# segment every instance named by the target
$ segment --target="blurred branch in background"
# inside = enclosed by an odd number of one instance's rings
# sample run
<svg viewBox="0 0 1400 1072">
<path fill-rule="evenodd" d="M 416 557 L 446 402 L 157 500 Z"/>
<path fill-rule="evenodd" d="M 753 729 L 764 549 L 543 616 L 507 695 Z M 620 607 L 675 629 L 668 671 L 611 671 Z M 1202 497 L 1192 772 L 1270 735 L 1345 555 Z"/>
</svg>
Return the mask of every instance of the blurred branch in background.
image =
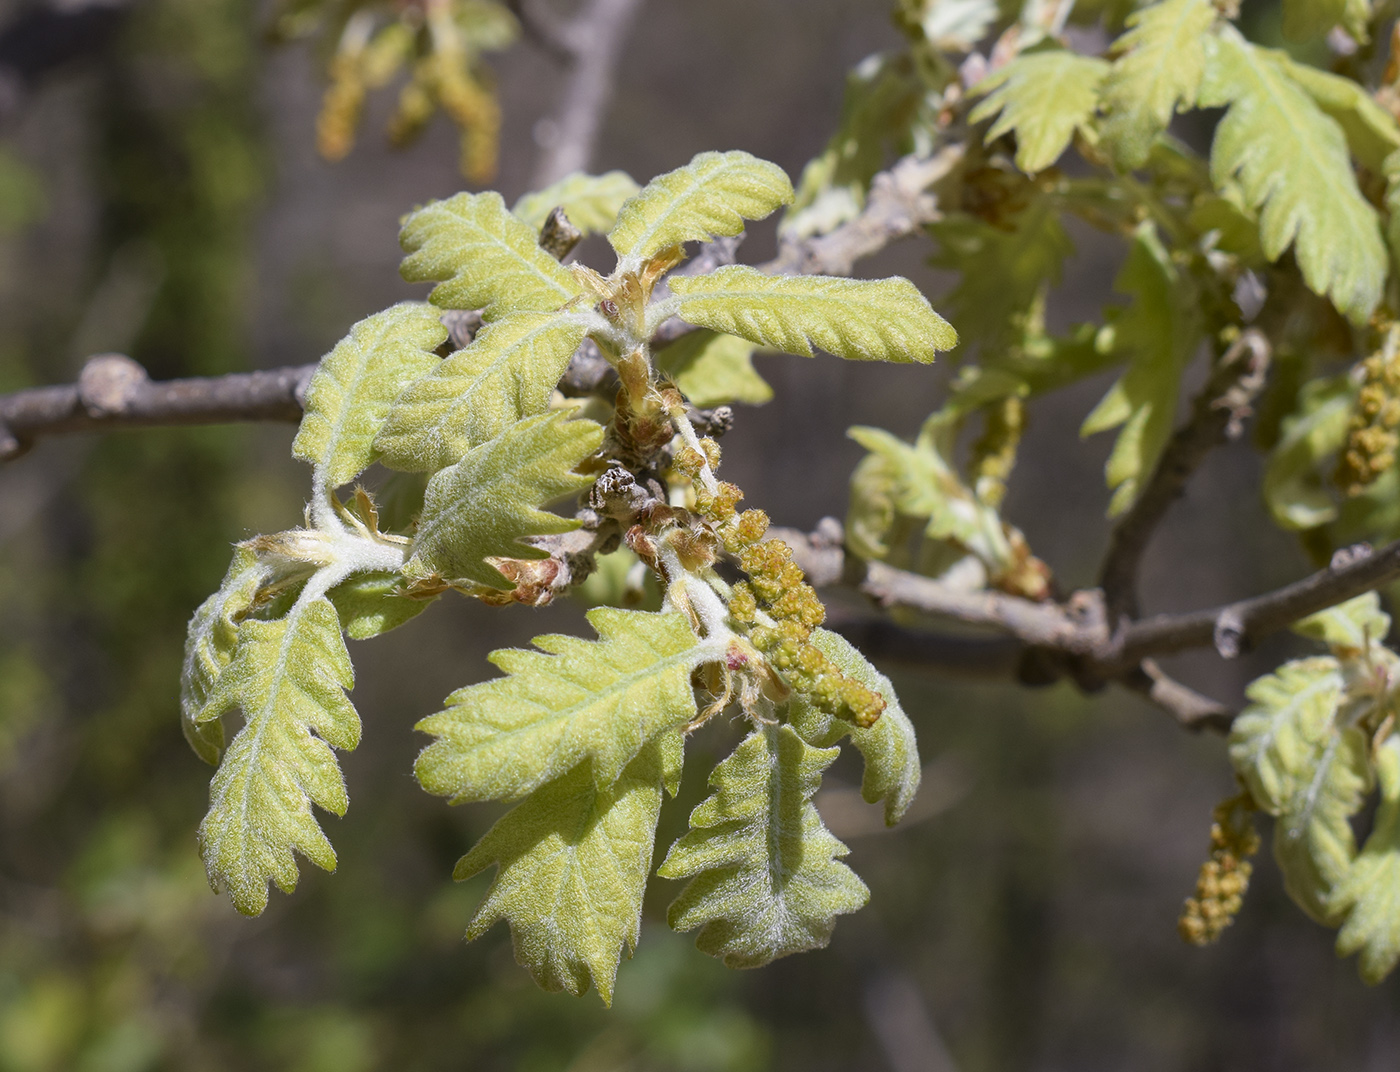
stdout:
<svg viewBox="0 0 1400 1072">
<path fill-rule="evenodd" d="M 0 29 L 0 121 L 7 120 L 19 112 L 27 95 L 50 73 L 75 63 L 94 58 L 108 49 L 135 0 L 66 0 L 27 8 Z"/>
</svg>

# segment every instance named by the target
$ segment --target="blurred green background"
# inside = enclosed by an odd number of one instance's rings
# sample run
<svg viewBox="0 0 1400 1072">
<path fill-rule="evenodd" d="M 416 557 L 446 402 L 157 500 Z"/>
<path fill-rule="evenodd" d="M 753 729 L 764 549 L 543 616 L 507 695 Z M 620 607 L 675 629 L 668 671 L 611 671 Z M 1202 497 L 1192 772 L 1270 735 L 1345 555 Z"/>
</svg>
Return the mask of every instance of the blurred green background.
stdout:
<svg viewBox="0 0 1400 1072">
<path fill-rule="evenodd" d="M 48 442 L 0 471 L 0 1072 L 515 1070 L 527 1072 L 834 1070 L 1392 1070 L 1400 1059 L 1400 981 L 1369 991 L 1331 953 L 1332 937 L 1288 904 L 1271 863 L 1262 859 L 1242 919 L 1214 949 L 1180 945 L 1174 922 L 1206 851 L 1211 806 L 1233 786 L 1220 739 L 1191 737 L 1132 696 L 963 684 L 892 670 L 930 768 L 912 819 L 887 834 L 851 796 L 859 771 L 839 766 L 820 804 L 873 893 L 868 909 L 840 923 L 831 948 L 742 974 L 721 968 L 663 925 L 676 884 L 653 882 L 639 954 L 620 971 L 616 1004 L 540 993 L 513 961 L 504 926 L 468 947 L 460 936 L 486 878 L 454 886 L 451 865 L 499 813 L 486 806 L 451 809 L 415 788 L 413 724 L 455 687 L 489 676 L 488 650 L 584 625 L 577 607 L 494 610 L 457 599 L 373 643 L 352 645 L 366 742 L 344 761 L 353 805 L 344 820 L 325 820 L 341 861 L 334 876 L 303 866 L 300 888 L 249 921 L 208 890 L 194 843 L 210 773 L 181 740 L 176 682 L 186 619 L 223 575 L 232 541 L 297 523 L 308 475 L 289 459 L 290 426 L 146 431 Z M 397 279 L 396 219 L 413 204 L 460 189 L 454 131 L 439 117 L 416 149 L 392 154 L 380 135 L 391 101 L 373 97 L 359 147 L 335 167 L 313 153 L 320 73 L 310 49 L 262 45 L 266 7 L 248 0 L 138 0 L 108 48 L 33 88 L 0 125 L 0 390 L 72 379 L 88 353 L 122 349 L 160 378 L 301 363 L 321 355 L 355 319 L 420 291 Z M 881 0 L 649 0 L 633 33 L 593 169 L 624 168 L 642 181 L 704 149 L 746 148 L 797 173 L 835 124 L 845 71 L 869 52 L 899 45 Z M 940 401 L 949 371 L 761 357 L 778 399 L 743 410 L 726 444 L 726 473 L 780 523 L 806 526 L 845 509 L 846 479 L 859 453 L 844 428 L 870 422 L 909 436 Z M 1306 558 L 1268 523 L 1257 497 L 1258 462 L 1243 445 L 1219 452 L 1162 532 L 1144 586 L 1150 610 L 1186 609 L 1249 594 L 1304 573 Z M 1104 441 L 1079 442 L 1076 425 L 1106 386 L 1098 380 L 1038 408 L 1006 511 L 1069 586 L 1089 582 L 1105 542 Z M 540 53 L 520 46 L 495 59 L 506 123 L 498 185 L 510 200 L 524 190 L 561 75 Z M 1064 322 L 1093 315 L 1116 271 L 1122 248 L 1082 229 L 1054 314 Z M 1181 675 L 1229 700 L 1291 649 L 1283 640 L 1235 666 L 1202 655 L 1172 662 Z M 735 731 L 714 725 L 697 739 L 683 796 L 663 812 L 663 852 Z M 913 241 L 862 267 L 871 276 L 905 272 L 934 297 L 948 281 L 924 266 L 929 245 Z M 757 261 L 772 249 L 772 224 L 757 227 L 744 254 Z M 25 6 L 0 0 L 0 25 Z"/>
</svg>

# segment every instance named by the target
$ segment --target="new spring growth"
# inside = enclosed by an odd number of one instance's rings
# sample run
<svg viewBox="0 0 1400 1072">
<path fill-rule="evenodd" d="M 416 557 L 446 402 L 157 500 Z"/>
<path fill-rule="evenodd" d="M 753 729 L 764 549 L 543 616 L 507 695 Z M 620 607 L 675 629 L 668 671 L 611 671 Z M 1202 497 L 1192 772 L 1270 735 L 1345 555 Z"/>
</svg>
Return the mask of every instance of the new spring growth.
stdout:
<svg viewBox="0 0 1400 1072">
<path fill-rule="evenodd" d="M 1363 381 L 1349 425 L 1347 444 L 1339 460 L 1335 481 L 1349 497 L 1360 494 L 1386 470 L 1395 464 L 1397 448 L 1400 442 L 1400 325 L 1390 325 L 1381 349 L 1361 362 Z"/>
<path fill-rule="evenodd" d="M 1253 826 L 1252 813 L 1255 806 L 1247 791 L 1219 803 L 1214 811 L 1211 832 L 1211 854 L 1200 870 L 1194 896 L 1186 900 L 1177 926 L 1183 940 L 1198 947 L 1212 944 L 1233 921 L 1241 909 L 1252 871 L 1252 865 L 1247 858 L 1258 852 L 1260 840 Z"/>
</svg>

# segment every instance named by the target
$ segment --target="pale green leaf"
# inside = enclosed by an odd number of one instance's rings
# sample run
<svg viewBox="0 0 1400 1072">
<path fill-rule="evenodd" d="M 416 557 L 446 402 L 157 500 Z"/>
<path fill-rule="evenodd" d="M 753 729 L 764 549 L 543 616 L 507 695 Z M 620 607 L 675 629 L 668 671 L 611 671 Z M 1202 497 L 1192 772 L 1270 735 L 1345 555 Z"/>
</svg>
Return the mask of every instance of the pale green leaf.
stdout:
<svg viewBox="0 0 1400 1072">
<path fill-rule="evenodd" d="M 907 810 L 919 787 L 921 768 L 914 728 L 902 708 L 889 679 L 877 671 L 843 636 L 820 627 L 812 632 L 812 643 L 837 666 L 842 673 L 880 694 L 887 704 L 875 724 L 863 728 L 820 709 L 802 693 L 793 694 L 789 719 L 794 729 L 812 746 L 822 748 L 834 746 L 847 734 L 866 762 L 861 789 L 863 799 L 872 804 L 883 801 L 886 826 L 894 826 Z"/>
<path fill-rule="evenodd" d="M 1391 622 L 1390 616 L 1381 610 L 1379 597 L 1376 592 L 1369 592 L 1302 619 L 1292 625 L 1293 631 L 1303 636 L 1322 641 L 1333 649 L 1333 654 L 1340 658 L 1354 657 L 1383 642 L 1389 633 Z"/>
<path fill-rule="evenodd" d="M 470 450 L 459 462 L 436 473 L 429 481 L 418 529 L 404 573 L 412 579 L 437 575 L 452 581 L 468 581 L 494 588 L 510 588 L 503 575 L 485 560 L 489 557 L 545 558 L 547 554 L 520 541 L 523 537 L 563 533 L 577 527 L 578 523 L 538 508 L 589 486 L 593 479 L 575 472 L 575 467 L 600 447 L 604 428 L 589 420 L 569 420 L 565 413 L 555 412 L 532 417 L 513 425 L 499 436 Z"/>
<path fill-rule="evenodd" d="M 1301 392 L 1297 413 L 1283 422 L 1283 436 L 1268 459 L 1263 482 L 1263 494 L 1274 520 L 1284 528 L 1306 530 L 1329 522 L 1337 516 L 1337 507 L 1322 469 L 1345 442 L 1357 388 L 1344 374 L 1310 381 Z"/>
<path fill-rule="evenodd" d="M 959 273 L 959 283 L 942 303 L 963 341 L 981 341 L 983 355 L 998 355 L 1015 345 L 1023 333 L 1026 320 L 1047 289 L 1059 284 L 1065 259 L 1075 250 L 1061 222 L 1056 204 L 1050 197 L 1035 197 L 1027 207 L 998 226 L 968 215 L 951 215 L 929 226 L 941 248 L 931 261 L 934 266 Z"/>
<path fill-rule="evenodd" d="M 651 862 L 663 782 L 661 748 L 656 741 L 647 745 L 610 786 L 599 788 L 585 763 L 538 789 L 497 822 L 457 865 L 453 877 L 462 881 L 495 864 L 500 866 L 487 894 L 468 926 L 467 939 L 476 939 L 502 919 L 510 924 L 516 961 L 528 969 L 543 989 L 582 995 L 592 982 L 606 1005 L 611 1003 L 613 986 L 623 948 L 634 951 L 639 936 L 642 901 Z M 667 735 L 679 743 L 680 733 Z"/>
<path fill-rule="evenodd" d="M 182 729 L 189 744 L 200 757 L 210 764 L 217 764 L 224 745 L 224 737 L 221 721 L 199 721 L 216 682 L 233 657 L 237 641 L 238 622 L 252 606 L 257 592 L 269 571 L 252 550 L 239 546 L 220 588 L 201 604 L 188 625 L 180 682 Z"/>
<path fill-rule="evenodd" d="M 408 384 L 441 363 L 433 352 L 448 336 L 439 318 L 440 311 L 431 304 L 405 302 L 360 321 L 319 365 L 307 388 L 305 413 L 292 447 L 293 455 L 315 464 L 326 485 L 333 488 L 349 482 L 377 458 L 373 442 L 394 400 Z"/>
<path fill-rule="evenodd" d="M 498 192 L 476 194 L 461 193 L 445 201 L 434 201 L 410 214 L 404 221 L 399 240 L 408 254 L 401 266 L 402 277 L 411 282 L 436 281 L 430 300 L 441 308 L 481 309 L 487 321 L 516 311 L 555 311 L 582 292 L 572 273 L 537 245 L 538 232 L 508 211 Z"/>
<path fill-rule="evenodd" d="M 1023 171 L 1032 175 L 1055 163 L 1077 132 L 1092 141 L 1095 137 L 1091 124 L 1098 105 L 1098 89 L 1110 67 L 1104 60 L 1067 51 L 1059 50 L 1021 54 L 968 90 L 970 96 L 987 96 L 968 117 L 973 124 L 998 115 L 985 137 L 987 143 L 1007 133 L 1015 133 L 1017 143 L 1016 164 Z"/>
<path fill-rule="evenodd" d="M 746 340 L 701 329 L 685 334 L 655 354 L 656 367 L 668 376 L 695 406 L 707 407 L 736 402 L 762 404 L 772 399 L 773 391 L 752 366 L 752 356 L 756 346 Z"/>
<path fill-rule="evenodd" d="M 450 797 L 455 802 L 524 796 L 588 759 L 598 787 L 610 786 L 647 742 L 662 733 L 682 729 L 697 713 L 689 674 L 706 653 L 681 613 L 661 614 L 599 607 L 587 613 L 600 638 L 595 642 L 562 635 L 539 636 L 534 642 L 542 651 L 506 649 L 493 652 L 491 660 L 506 676 L 458 690 L 448 697 L 446 710 L 421 721 L 417 728 L 438 738 L 418 758 L 414 772 L 427 792 Z"/>
<path fill-rule="evenodd" d="M 1387 214 L 1386 236 L 1389 246 L 1392 265 L 1400 263 L 1400 149 L 1386 158 L 1383 164 L 1383 172 L 1386 181 L 1385 196 L 1385 206 Z"/>
<path fill-rule="evenodd" d="M 813 345 L 847 359 L 929 363 L 938 351 L 951 349 L 958 342 L 956 333 L 908 279 L 861 280 L 822 276 L 768 276 L 748 266 L 732 265 L 706 275 L 672 278 L 670 287 L 679 300 L 678 315 L 690 323 L 743 338 L 755 344 L 811 357 Z"/>
<path fill-rule="evenodd" d="M 690 814 L 691 830 L 674 844 L 657 873 L 665 878 L 692 878 L 669 908 L 668 923 L 679 932 L 699 927 L 696 946 L 734 968 L 759 967 L 781 956 L 827 946 L 838 915 L 856 911 L 866 903 L 870 891 L 840 859 L 849 850 L 826 829 L 811 801 L 823 774 L 840 750 L 811 748 L 790 726 L 766 725 L 755 730 L 711 773 L 710 786 L 716 791 Z"/>
<path fill-rule="evenodd" d="M 484 327 L 468 347 L 449 356 L 432 373 L 413 382 L 399 395 L 374 443 L 385 465 L 402 470 L 435 470 L 454 464 L 473 448 L 499 436 L 519 420 L 546 412 L 553 392 L 587 330 L 581 317 L 568 313 L 518 313 Z"/>
<path fill-rule="evenodd" d="M 1336 946 L 1339 957 L 1360 953 L 1358 967 L 1362 979 L 1373 986 L 1383 980 L 1400 960 L 1400 739 L 1392 735 L 1376 753 L 1376 771 L 1381 800 L 1371 833 L 1347 875 L 1338 884 L 1331 905 L 1337 916 L 1346 918 L 1339 932 Z"/>
<path fill-rule="evenodd" d="M 397 573 L 374 572 L 359 574 L 330 589 L 327 594 L 338 613 L 344 632 L 354 640 L 370 639 L 396 628 L 425 610 L 434 598 L 408 598 L 402 594 L 402 578 Z"/>
<path fill-rule="evenodd" d="M 689 164 L 655 178 L 621 207 L 616 224 L 607 237 L 620 258 L 633 267 L 665 248 L 691 241 L 710 241 L 713 237 L 738 235 L 744 228 L 744 220 L 760 220 L 794 199 L 790 180 L 780 167 L 741 151 L 701 152 Z"/>
<path fill-rule="evenodd" d="M 1324 112 L 1337 122 L 1343 130 L 1352 153 L 1360 163 L 1373 171 L 1380 172 L 1387 156 L 1400 148 L 1400 126 L 1393 115 L 1378 104 L 1364 87 L 1350 79 L 1292 60 L 1284 52 L 1268 52 L 1267 56 L 1274 61 L 1285 74 L 1304 89 Z"/>
<path fill-rule="evenodd" d="M 1000 9 L 995 0 L 930 0 L 925 4 L 919 24 L 926 40 L 939 50 L 970 52 L 1000 17 Z"/>
<path fill-rule="evenodd" d="M 1291 245 L 1308 286 L 1357 323 L 1364 322 L 1379 301 L 1388 266 L 1376 212 L 1359 191 L 1342 130 L 1266 52 L 1245 41 L 1231 26 L 1209 40 L 1207 72 L 1198 98 L 1202 106 L 1230 108 L 1217 127 L 1211 154 L 1211 173 L 1218 190 L 1237 179 L 1249 207 L 1258 211 L 1263 250 L 1272 261 Z"/>
<path fill-rule="evenodd" d="M 1108 516 L 1117 516 L 1128 509 L 1155 468 L 1172 433 L 1181 377 L 1200 339 L 1201 326 L 1196 292 L 1189 277 L 1180 272 L 1149 221 L 1137 227 L 1129 256 L 1115 285 L 1135 300 L 1116 322 L 1116 346 L 1131 355 L 1128 369 L 1085 420 L 1080 433 L 1085 436 L 1123 425 L 1106 465 L 1107 484 L 1114 492 Z"/>
<path fill-rule="evenodd" d="M 1366 735 L 1354 726 L 1338 726 L 1337 713 L 1344 694 L 1340 663 L 1330 657 L 1316 657 L 1286 663 L 1274 673 L 1253 681 L 1246 691 L 1250 704 L 1233 724 L 1229 758 L 1260 808 L 1276 818 L 1274 851 L 1291 897 L 1310 915 L 1321 922 L 1334 922 L 1336 913 L 1328 903 L 1334 888 L 1347 874 L 1357 850 L 1349 820 L 1360 808 L 1370 784 Z"/>
<path fill-rule="evenodd" d="M 1322 36 L 1344 19 L 1347 7 L 1347 0 L 1283 0 L 1283 29 L 1286 36 L 1296 40 L 1304 40 Z"/>
<path fill-rule="evenodd" d="M 1113 46 L 1122 53 L 1114 62 L 1102 86 L 1102 102 L 1108 116 L 1101 133 L 1123 167 L 1140 168 L 1146 163 L 1153 142 L 1166 130 L 1174 113 L 1194 107 L 1204 71 L 1206 58 L 1204 36 L 1216 19 L 1216 9 L 1206 0 L 1164 0 L 1142 8 L 1127 19 L 1128 30 Z"/>
<path fill-rule="evenodd" d="M 538 230 L 555 207 L 562 207 L 571 222 L 585 234 L 605 233 L 614 226 L 621 206 L 640 191 L 638 184 L 623 171 L 615 170 L 597 177 L 576 171 L 540 191 L 523 195 L 511 209 L 514 214 Z"/>
<path fill-rule="evenodd" d="M 199 838 L 211 885 L 226 888 L 239 911 L 254 916 L 266 908 L 269 879 L 286 893 L 294 889 L 299 875 L 293 849 L 326 870 L 335 870 L 335 853 L 312 813 L 312 804 L 342 816 L 348 804 L 344 782 L 332 748 L 355 749 L 360 737 L 359 718 L 344 692 L 353 685 L 353 671 L 334 606 L 323 597 L 297 603 L 285 618 L 271 621 L 245 620 L 239 627 L 234 657 L 215 685 L 199 720 L 210 721 L 236 706 L 245 722 L 226 752 L 210 786 L 210 810 L 199 828 Z"/>
<path fill-rule="evenodd" d="M 860 557 L 869 560 L 884 561 L 892 552 L 903 471 L 899 460 L 881 452 L 870 452 L 857 464 L 850 481 L 850 497 L 845 526 L 847 546 Z"/>
</svg>

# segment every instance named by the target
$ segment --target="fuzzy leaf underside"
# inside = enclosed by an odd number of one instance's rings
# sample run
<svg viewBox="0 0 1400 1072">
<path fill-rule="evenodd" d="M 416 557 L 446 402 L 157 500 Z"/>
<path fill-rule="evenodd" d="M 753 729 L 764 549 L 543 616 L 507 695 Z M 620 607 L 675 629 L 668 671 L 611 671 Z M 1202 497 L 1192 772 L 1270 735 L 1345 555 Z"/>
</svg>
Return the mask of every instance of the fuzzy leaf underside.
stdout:
<svg viewBox="0 0 1400 1072">
<path fill-rule="evenodd" d="M 1195 105 L 1206 62 L 1204 35 L 1217 18 L 1215 8 L 1206 0 L 1162 0 L 1136 12 L 1127 19 L 1128 30 L 1114 45 L 1121 50 L 1102 86 L 1102 102 L 1108 117 L 1101 132 L 1121 166 L 1137 169 L 1146 163 L 1153 141 L 1166 130 L 1176 110 L 1186 111 Z"/>
<path fill-rule="evenodd" d="M 1289 894 L 1311 917 L 1327 924 L 1337 921 L 1329 900 L 1336 884 L 1344 878 L 1356 853 L 1350 819 L 1359 809 L 1370 783 L 1366 737 L 1357 727 L 1339 727 L 1336 718 L 1344 687 L 1339 663 L 1331 657 L 1313 657 L 1283 664 L 1278 670 L 1251 683 L 1246 693 L 1251 702 L 1236 721 L 1231 733 L 1230 759 L 1260 808 L 1276 818 L 1274 849 Z"/>
<path fill-rule="evenodd" d="M 1307 284 L 1356 323 L 1364 322 L 1378 303 L 1388 267 L 1376 212 L 1359 191 L 1342 130 L 1282 68 L 1269 53 L 1248 43 L 1230 26 L 1209 40 L 1207 68 L 1199 99 L 1203 107 L 1229 107 L 1217 128 L 1211 154 L 1211 175 L 1218 190 L 1237 182 L 1248 206 L 1258 211 L 1261 242 L 1265 256 L 1274 261 L 1291 245 Z"/>
<path fill-rule="evenodd" d="M 779 957 L 828 945 L 838 915 L 853 912 L 865 905 L 870 891 L 840 859 L 849 850 L 825 828 L 811 800 L 823 774 L 840 750 L 811 748 L 790 726 L 767 725 L 754 730 L 711 774 L 710 785 L 716 791 L 690 814 L 691 830 L 675 843 L 657 873 L 663 877 L 692 879 L 668 909 L 668 923 L 678 931 L 700 928 L 696 946 L 734 968 L 759 967 Z"/>
<path fill-rule="evenodd" d="M 438 282 L 429 298 L 438 307 L 454 309 L 482 309 L 485 320 L 497 319 L 514 311 L 556 311 L 581 292 L 572 274 L 539 246 L 537 231 L 508 211 L 498 192 L 477 194 L 461 193 L 447 200 L 432 202 L 408 215 L 400 232 L 400 242 L 407 255 L 402 264 L 400 273 L 407 282 Z"/>
<path fill-rule="evenodd" d="M 1400 738 L 1392 736 L 1378 749 L 1375 764 L 1381 800 L 1371 832 L 1347 875 L 1338 884 L 1330 905 L 1337 916 L 1344 919 L 1335 944 L 1339 957 L 1359 953 L 1358 969 L 1363 980 L 1372 985 L 1380 983 L 1400 962 Z"/>
<path fill-rule="evenodd" d="M 1055 163 L 1077 132 L 1093 139 L 1091 122 L 1098 105 L 1098 88 L 1109 70 L 1108 62 L 1067 51 L 1051 51 L 1020 55 L 970 89 L 971 96 L 987 95 L 972 111 L 968 119 L 974 123 L 998 116 L 984 138 L 988 143 L 1005 134 L 1014 133 L 1017 141 L 1016 164 L 1022 171 L 1033 175 Z"/>
<path fill-rule="evenodd" d="M 348 804 L 344 782 L 332 748 L 351 750 L 360 742 L 360 720 L 344 692 L 353 685 L 353 671 L 334 606 L 322 597 L 294 606 L 286 617 L 275 621 L 246 620 L 238 627 L 238 644 L 231 662 L 219 679 L 200 718 L 211 721 L 235 706 L 242 711 L 245 724 L 228 748 L 210 786 L 210 809 L 199 830 L 199 840 L 212 886 L 226 888 L 239 912 L 257 916 L 267 905 L 269 879 L 286 893 L 294 889 L 298 878 L 294 849 L 325 870 L 334 870 L 337 856 L 312 813 L 312 804 L 342 816 Z"/>
<path fill-rule="evenodd" d="M 618 257 L 637 264 L 665 248 L 691 241 L 710 241 L 713 237 L 738 235 L 744 228 L 744 220 L 761 220 L 793 199 L 792 184 L 780 167 L 741 151 L 700 153 L 685 166 L 655 178 L 621 207 L 616 224 L 607 236 Z"/>
<path fill-rule="evenodd" d="M 866 729 L 821 710 L 799 694 L 794 695 L 790 711 L 790 722 L 807 743 L 819 748 L 832 747 L 846 735 L 863 756 L 865 765 L 861 789 L 863 799 L 872 804 L 883 801 L 886 826 L 895 826 L 911 804 L 920 784 L 921 768 L 914 728 L 901 706 L 889 679 L 877 671 L 843 636 L 820 627 L 812 633 L 812 643 L 845 674 L 884 697 L 886 705 L 878 720 Z"/>
<path fill-rule="evenodd" d="M 360 321 L 319 365 L 308 386 L 305 413 L 292 447 L 293 455 L 315 464 L 328 488 L 346 484 L 375 461 L 374 439 L 396 397 L 409 383 L 441 364 L 433 351 L 448 337 L 439 317 L 440 311 L 432 304 L 405 302 Z"/>
<path fill-rule="evenodd" d="M 360 574 L 345 581 L 330 590 L 327 595 L 336 609 L 346 635 L 355 640 L 370 639 L 396 628 L 425 610 L 434 599 L 409 598 L 401 594 L 402 579 L 397 573 L 374 572 Z"/>
<path fill-rule="evenodd" d="M 702 329 L 689 332 L 656 353 L 655 357 L 657 368 L 671 378 L 695 406 L 708 407 L 737 402 L 761 404 L 771 400 L 774 391 L 752 366 L 752 357 L 755 347 L 747 340 Z"/>
<path fill-rule="evenodd" d="M 615 170 L 596 176 L 576 171 L 542 190 L 523 195 L 512 208 L 512 213 L 537 230 L 541 228 L 554 207 L 562 207 L 571 222 L 585 234 L 605 233 L 615 225 L 619 211 L 624 203 L 640 191 L 638 184 L 626 172 Z"/>
<path fill-rule="evenodd" d="M 510 584 L 486 559 L 491 556 L 511 558 L 543 558 L 545 553 L 520 541 L 525 537 L 563 533 L 577 527 L 578 522 L 539 509 L 543 505 L 587 488 L 593 479 L 575 472 L 575 467 L 600 447 L 604 428 L 590 420 L 571 420 L 560 411 L 521 420 L 495 438 L 470 450 L 460 461 L 435 473 L 428 483 L 418 529 L 404 573 L 412 579 L 437 575 L 452 581 L 467 581 L 493 588 L 510 588 Z"/>
<path fill-rule="evenodd" d="M 732 265 L 706 275 L 672 279 L 671 288 L 679 300 L 678 315 L 687 322 L 801 356 L 812 356 L 812 345 L 846 359 L 929 363 L 938 351 L 950 350 L 957 342 L 957 334 L 908 279 L 861 280 L 821 276 L 768 276 L 748 266 Z"/>
<path fill-rule="evenodd" d="M 567 313 L 517 313 L 484 327 L 468 347 L 448 357 L 428 375 L 414 381 L 397 397 L 374 443 L 387 467 L 408 471 L 431 471 L 455 464 L 470 450 L 497 437 L 521 419 L 546 412 L 553 392 L 587 330 L 581 318 Z"/>
<path fill-rule="evenodd" d="M 1388 635 L 1391 624 L 1390 616 L 1381 610 L 1379 596 L 1373 591 L 1304 618 L 1294 623 L 1291 629 L 1300 635 L 1326 643 L 1337 658 L 1360 657 L 1375 645 L 1380 645 Z"/>
<path fill-rule="evenodd" d="M 598 607 L 587 614 L 600 639 L 593 641 L 555 634 L 534 639 L 539 651 L 504 648 L 489 658 L 506 676 L 458 690 L 447 698 L 447 709 L 420 722 L 417 728 L 438 738 L 421 752 L 414 769 L 421 786 L 432 794 L 451 797 L 453 802 L 520 798 L 588 760 L 597 787 L 609 787 L 650 739 L 683 728 L 697 713 L 689 676 L 697 661 L 697 639 L 681 613 L 654 613 Z"/>
<path fill-rule="evenodd" d="M 1129 256 L 1117 282 L 1118 289 L 1135 299 L 1117 322 L 1117 344 L 1131 355 L 1128 369 L 1084 421 L 1080 434 L 1086 436 L 1123 425 L 1106 465 L 1106 481 L 1114 493 L 1109 510 L 1110 518 L 1127 511 L 1154 470 L 1172 433 L 1182 372 L 1192 357 L 1201 333 L 1194 289 L 1177 268 L 1149 222 L 1138 226 Z"/>
<path fill-rule="evenodd" d="M 467 928 L 467 939 L 476 939 L 502 919 L 510 925 L 516 959 L 545 990 L 583 994 L 592 983 L 606 1004 L 611 1004 L 613 985 L 623 949 L 634 950 L 639 936 L 642 902 L 652 856 L 664 778 L 660 747 L 652 741 L 637 755 L 610 786 L 599 789 L 586 762 L 539 788 L 497 822 L 457 865 L 453 877 L 462 881 L 495 864 L 499 871 Z M 679 747 L 680 733 L 672 734 Z"/>
<path fill-rule="evenodd" d="M 250 549 L 239 547 L 218 590 L 205 600 L 196 611 L 188 626 L 180 681 L 181 724 L 186 740 L 199 757 L 211 764 L 217 764 L 224 746 L 223 728 L 220 720 L 199 721 L 218 679 L 231 660 L 237 643 L 238 621 L 250 608 L 267 571 Z"/>
</svg>

